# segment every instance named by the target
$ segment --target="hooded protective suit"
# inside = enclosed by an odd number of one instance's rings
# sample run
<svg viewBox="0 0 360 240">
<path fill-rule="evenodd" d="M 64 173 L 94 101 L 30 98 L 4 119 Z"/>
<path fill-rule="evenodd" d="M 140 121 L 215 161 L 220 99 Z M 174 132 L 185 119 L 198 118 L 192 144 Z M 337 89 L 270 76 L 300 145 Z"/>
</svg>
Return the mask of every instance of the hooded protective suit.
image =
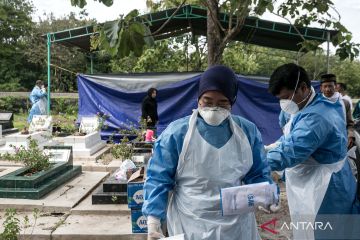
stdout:
<svg viewBox="0 0 360 240">
<path fill-rule="evenodd" d="M 229 216 L 222 216 L 220 201 L 220 189 L 223 188 L 267 181 L 271 183 L 269 168 L 266 162 L 264 149 L 259 131 L 254 124 L 241 117 L 230 115 L 218 125 L 214 126 L 208 124 L 195 109 L 190 117 L 181 118 L 170 124 L 163 132 L 157 140 L 154 147 L 154 153 L 149 162 L 146 181 L 144 187 L 144 196 L 145 200 L 142 210 L 144 215 L 166 220 L 170 236 L 185 233 L 185 240 L 193 240 L 206 239 L 210 240 L 245 239 L 259 239 L 254 213 Z M 221 92 L 233 104 L 236 98 L 237 90 L 237 77 L 230 69 L 223 66 L 216 66 L 207 70 L 203 75 L 199 84 L 199 98 L 207 91 L 215 90 Z M 172 194 L 168 206 L 168 196 L 171 191 Z"/>
<path fill-rule="evenodd" d="M 31 102 L 32 106 L 27 120 L 29 124 L 30 123 L 34 115 L 45 115 L 47 114 L 46 109 L 46 98 L 47 94 L 45 90 L 42 90 L 39 86 L 35 86 L 32 91 L 29 98 Z"/>
<path fill-rule="evenodd" d="M 347 138 L 346 129 L 342 105 L 338 102 L 334 103 L 318 94 L 316 94 L 310 103 L 297 113 L 291 116 L 290 120 L 285 127 L 284 134 L 278 141 L 278 146 L 267 153 L 267 159 L 272 170 L 280 171 L 286 169 L 286 188 L 289 206 L 292 222 L 306 221 L 315 222 L 319 215 L 328 214 L 350 214 L 358 211 L 355 206 L 356 204 L 356 184 L 355 179 L 351 172 L 349 164 L 346 160 L 347 148 Z M 299 230 L 294 231 L 294 239 L 313 239 L 317 237 L 318 232 L 311 229 L 304 231 Z M 336 232 L 340 232 L 338 228 Z"/>
</svg>

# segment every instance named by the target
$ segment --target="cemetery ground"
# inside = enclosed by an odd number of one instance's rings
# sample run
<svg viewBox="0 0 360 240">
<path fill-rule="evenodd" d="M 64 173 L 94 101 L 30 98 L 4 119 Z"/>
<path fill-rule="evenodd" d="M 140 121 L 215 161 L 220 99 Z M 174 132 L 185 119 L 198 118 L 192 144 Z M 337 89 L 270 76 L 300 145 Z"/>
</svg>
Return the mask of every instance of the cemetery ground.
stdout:
<svg viewBox="0 0 360 240">
<path fill-rule="evenodd" d="M 107 152 L 97 159 L 85 160 L 74 160 L 73 165 L 82 165 L 82 174 L 61 185 L 41 199 L 36 200 L 32 199 L 14 199 L 4 198 L 0 199 L 0 234 L 6 227 L 10 229 L 16 225 L 20 227 L 20 239 L 146 239 L 146 234 L 132 233 L 131 212 L 127 204 L 93 204 L 92 200 L 92 196 L 104 182 L 121 164 L 121 160 L 115 159 Z M 290 221 L 288 208 L 284 184 L 280 182 L 282 205 L 281 210 L 277 213 L 270 214 L 260 211 L 255 212 L 260 235 L 264 239 L 291 239 L 291 232 L 279 230 L 279 224 Z M 14 163 L 6 161 L 0 161 L 0 177 L 14 171 L 22 166 L 18 163 Z M 55 115 L 53 117 L 55 125 L 58 120 L 65 129 L 68 124 L 68 130 L 72 128 L 75 116 L 70 116 Z M 25 126 L 27 115 L 19 114 L 14 115 L 14 126 L 21 129 Z M 276 229 L 275 232 L 266 230 L 260 226 L 265 224 L 269 229 Z M 16 213 L 8 211 L 10 209 L 16 209 Z"/>
</svg>

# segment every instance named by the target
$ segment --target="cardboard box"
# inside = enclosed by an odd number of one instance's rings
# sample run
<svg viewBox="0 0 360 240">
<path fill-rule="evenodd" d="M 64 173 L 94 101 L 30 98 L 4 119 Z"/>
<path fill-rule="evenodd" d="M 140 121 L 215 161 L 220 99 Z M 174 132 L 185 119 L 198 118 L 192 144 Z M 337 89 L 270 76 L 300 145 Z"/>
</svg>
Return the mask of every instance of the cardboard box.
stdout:
<svg viewBox="0 0 360 240">
<path fill-rule="evenodd" d="M 131 213 L 132 231 L 134 233 L 147 233 L 148 229 L 147 228 L 147 219 L 142 213 L 141 209 L 131 209 Z"/>
<path fill-rule="evenodd" d="M 127 191 L 128 197 L 128 207 L 130 208 L 134 208 L 139 209 L 142 207 L 144 200 L 144 193 L 143 189 L 144 183 L 146 177 L 144 172 L 144 168 L 143 167 L 139 169 L 139 170 L 132 174 L 128 181 Z"/>
</svg>

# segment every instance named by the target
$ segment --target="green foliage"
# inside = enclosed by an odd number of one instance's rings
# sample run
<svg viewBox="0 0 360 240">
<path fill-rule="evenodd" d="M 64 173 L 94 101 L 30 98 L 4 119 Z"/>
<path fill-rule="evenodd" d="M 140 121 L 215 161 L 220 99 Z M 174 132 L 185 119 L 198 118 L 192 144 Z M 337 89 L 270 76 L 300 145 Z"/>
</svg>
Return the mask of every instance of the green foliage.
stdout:
<svg viewBox="0 0 360 240">
<path fill-rule="evenodd" d="M 231 16 L 227 27 L 220 26 L 218 19 L 212 17 L 207 19 L 207 36 L 209 41 L 208 46 L 209 51 L 208 60 L 209 64 L 215 64 L 220 62 L 223 52 L 227 45 L 236 35 L 242 28 L 244 19 L 250 15 L 261 16 L 267 11 L 274 13 L 282 17 L 289 17 L 295 21 L 294 26 L 308 26 L 312 23 L 316 23 L 327 29 L 331 28 L 339 33 L 333 40 L 333 44 L 340 47 L 337 52 L 341 60 L 348 59 L 352 60 L 359 56 L 360 49 L 360 45 L 351 42 L 351 33 L 335 17 L 329 13 L 334 7 L 334 3 L 330 0 L 319 1 L 297 0 L 288 0 L 284 1 L 275 9 L 274 1 L 264 0 L 246 0 L 242 1 L 234 0 L 217 1 L 209 0 L 203 1 L 187 1 L 188 4 L 192 4 L 205 5 L 212 15 L 221 11 L 225 12 Z M 112 43 L 113 47 L 103 49 L 113 54 L 119 53 L 119 57 L 126 57 L 133 51 L 135 56 L 139 56 L 142 52 L 145 40 L 140 36 L 145 36 L 144 29 L 140 30 L 136 27 L 127 33 L 116 21 L 111 29 L 118 29 L 118 34 L 112 31 L 106 38 L 103 30 L 95 46 L 100 46 L 102 42 Z M 157 11 L 166 8 L 179 6 L 185 2 L 178 0 L 165 0 L 159 1 L 151 0 L 147 0 L 145 4 L 153 11 Z M 301 45 L 308 50 L 315 50 L 318 44 L 313 41 L 306 41 L 305 38 Z M 86 4 L 86 0 L 71 0 L 73 5 L 77 5 L 82 7 Z M 120 22 L 126 22 L 121 19 Z M 337 16 L 339 20 L 341 16 Z"/>
<path fill-rule="evenodd" d="M 115 144 L 112 146 L 110 151 L 114 158 L 119 159 L 125 160 L 126 159 L 131 159 L 131 158 L 133 155 L 133 147 L 128 138 L 126 136 L 122 138 L 120 143 L 119 144 Z"/>
<path fill-rule="evenodd" d="M 108 125 L 106 124 L 107 118 L 108 120 L 110 116 L 108 114 L 101 112 L 97 112 L 97 114 L 96 114 L 98 118 L 99 124 L 98 128 L 96 129 L 100 131 L 100 130 L 104 129 L 104 130 L 108 128 Z"/>
<path fill-rule="evenodd" d="M 55 131 L 54 135 L 58 135 L 62 134 L 63 136 L 66 135 L 72 135 L 77 132 L 78 132 L 78 128 L 76 125 L 76 115 L 60 114 L 62 115 L 52 115 L 53 117 L 53 122 L 54 122 L 53 126 L 55 129 Z"/>
<path fill-rule="evenodd" d="M 121 58 L 128 56 L 131 53 L 138 57 L 142 54 L 145 45 L 151 46 L 154 42 L 153 38 L 147 25 L 142 22 L 148 21 L 145 19 L 140 19 L 138 10 L 133 10 L 124 17 L 122 16 L 118 19 L 114 21 L 108 22 L 98 26 L 96 30 L 100 32 L 100 34 L 91 38 L 91 43 L 92 49 L 98 49 L 103 50 L 109 53 L 113 56 L 117 56 Z"/>
<path fill-rule="evenodd" d="M 50 155 L 48 155 L 44 154 L 42 150 L 39 149 L 36 140 L 32 139 L 29 136 L 29 147 L 27 148 L 23 146 L 18 147 L 14 146 L 11 146 L 15 149 L 15 154 L 12 155 L 7 153 L 1 156 L 4 160 L 5 159 L 12 161 L 23 163 L 28 169 L 28 173 L 34 173 L 48 169 L 51 165 L 49 159 L 50 159 Z"/>
<path fill-rule="evenodd" d="M 249 74 L 253 73 L 257 71 L 259 67 L 259 64 L 257 63 L 256 54 L 252 54 L 248 52 L 247 51 L 247 47 L 242 44 L 235 44 L 231 46 L 230 46 L 226 49 L 225 50 L 223 56 L 223 64 L 224 64 L 230 67 L 236 72 L 243 74 Z"/>
<path fill-rule="evenodd" d="M 202 70 L 206 68 L 205 63 L 206 63 L 205 46 L 196 38 L 191 44 L 189 35 L 184 35 L 184 36 L 158 41 L 151 47 L 146 48 L 140 57 L 136 57 L 132 52 L 129 56 L 123 58 L 111 60 L 111 67 L 113 72 L 124 72 L 128 73 L 137 72 L 173 72 L 196 71 Z M 192 51 L 188 48 L 195 49 L 195 51 Z"/>
<path fill-rule="evenodd" d="M 29 100 L 24 98 L 20 98 L 9 96 L 5 97 L 0 98 L 0 109 L 6 111 L 10 111 L 16 113 L 22 112 L 25 114 L 30 106 Z"/>
<path fill-rule="evenodd" d="M 0 88 L 6 90 L 13 90 L 20 86 L 27 86 L 26 82 L 33 79 L 35 80 L 32 71 L 33 65 L 28 62 L 24 53 L 26 51 L 29 40 L 33 30 L 34 25 L 31 19 L 31 15 L 33 12 L 33 6 L 31 2 L 27 0 L 9 0 L 0 2 L 0 72 Z"/>
<path fill-rule="evenodd" d="M 8 209 L 6 209 L 5 217 L 5 221 L 3 223 L 4 230 L 2 234 L 1 232 L 0 239 L 3 240 L 17 240 L 20 232 L 20 220 L 17 218 L 16 213 L 17 215 L 16 209 L 10 208 Z"/>
<path fill-rule="evenodd" d="M 71 5 L 80 7 L 81 8 L 85 7 L 87 3 L 86 0 L 71 0 Z M 94 0 L 104 4 L 105 5 L 109 7 L 110 6 L 113 4 L 113 0 Z"/>
<path fill-rule="evenodd" d="M 94 24 L 96 20 L 84 20 L 82 15 L 87 13 L 86 12 L 78 16 L 73 13 L 63 17 L 55 18 L 53 14 L 46 15 L 37 22 L 34 28 L 33 34 L 28 45 L 29 46 L 24 52 L 29 62 L 34 66 L 33 71 L 37 79 L 47 79 L 47 41 L 41 36 L 44 34 L 50 32 L 54 32 L 77 27 Z M 75 73 L 82 73 L 89 72 L 90 58 L 82 51 L 75 47 L 65 47 L 60 44 L 52 44 L 51 47 L 51 68 L 51 91 L 71 92 L 77 90 L 76 79 Z M 27 85 L 30 90 L 34 85 L 35 81 L 28 81 Z M 95 65 L 99 62 L 103 60 L 96 58 Z M 63 70 L 66 69 L 73 72 L 73 73 Z"/>
<path fill-rule="evenodd" d="M 28 215 L 25 215 L 24 218 L 23 226 L 20 226 L 20 221 L 18 217 L 17 218 L 17 213 L 16 209 L 10 208 L 9 208 L 5 210 L 5 220 L 3 223 L 4 231 L 0 235 L 0 239 L 3 240 L 15 240 L 19 239 L 20 235 L 21 228 L 23 228 L 24 232 L 23 233 L 25 236 L 25 229 L 29 227 L 32 227 L 30 235 L 32 235 L 38 218 L 39 218 L 40 214 L 40 213 L 39 209 L 35 208 L 34 208 L 32 213 L 34 220 L 34 222 L 32 226 L 30 224 Z"/>
<path fill-rule="evenodd" d="M 62 114 L 74 116 L 77 115 L 78 111 L 78 99 L 60 98 L 56 98 L 51 100 L 51 109 L 52 113 L 57 114 Z"/>
<path fill-rule="evenodd" d="M 62 98 L 53 98 L 55 99 L 51 99 L 51 110 L 53 114 L 58 114 L 63 115 L 63 114 L 71 116 L 76 116 L 78 112 L 78 99 Z M 26 98 L 7 96 L 8 97 L 4 97 L 0 98 L 0 109 L 6 111 L 10 111 L 16 113 L 27 113 L 31 107 L 30 101 Z"/>
<path fill-rule="evenodd" d="M 333 45 L 338 47 L 336 54 L 340 57 L 340 60 L 350 59 L 351 61 L 355 59 L 359 54 L 360 48 L 360 44 L 356 44 L 352 42 L 352 35 L 340 21 L 340 16 L 335 9 L 334 4 L 332 0 L 315 1 L 301 0 L 287 0 L 280 4 L 277 13 L 285 17 L 290 16 L 291 19 L 295 20 L 294 25 L 299 26 L 309 26 L 310 24 L 317 23 L 322 27 L 328 29 L 332 29 L 338 32 L 336 36 L 332 40 Z M 335 16 L 330 13 L 335 11 Z M 311 47 L 307 50 L 314 50 Z"/>
</svg>

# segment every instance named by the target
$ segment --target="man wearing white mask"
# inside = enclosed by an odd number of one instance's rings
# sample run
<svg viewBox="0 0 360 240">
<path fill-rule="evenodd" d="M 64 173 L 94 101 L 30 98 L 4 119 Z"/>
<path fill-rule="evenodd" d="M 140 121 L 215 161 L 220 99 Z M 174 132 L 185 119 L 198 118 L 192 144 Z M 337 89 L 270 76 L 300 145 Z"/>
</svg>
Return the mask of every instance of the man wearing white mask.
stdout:
<svg viewBox="0 0 360 240">
<path fill-rule="evenodd" d="M 339 101 L 342 105 L 345 116 L 347 133 L 348 133 L 348 144 L 347 146 L 349 150 L 354 144 L 355 139 L 354 134 L 354 122 L 352 116 L 351 106 L 348 100 L 344 99 L 339 92 L 336 91 L 336 75 L 332 74 L 323 74 L 321 77 L 321 82 L 320 89 L 323 94 L 323 96 L 333 102 L 335 102 Z"/>
<path fill-rule="evenodd" d="M 259 239 L 254 212 L 241 215 L 222 216 L 220 201 L 220 189 L 223 188 L 262 182 L 271 182 L 269 168 L 265 159 L 265 155 L 260 133 L 254 124 L 238 116 L 231 115 L 230 110 L 236 99 L 238 87 L 237 77 L 232 70 L 224 66 L 212 66 L 202 74 L 199 84 L 198 107 L 190 116 L 177 120 L 170 124 L 157 140 L 154 147 L 154 153 L 149 163 L 144 190 L 145 200 L 142 210 L 144 214 L 148 219 L 148 239 L 157 239 L 163 236 L 160 226 L 162 222 L 167 221 L 167 226 L 170 236 L 184 234 L 186 240 L 209 239 L 213 240 L 234 239 Z M 172 190 L 172 196 L 168 202 L 168 195 Z"/>
<path fill-rule="evenodd" d="M 279 139 L 276 147 L 268 151 L 267 159 L 272 170 L 279 171 L 285 169 L 286 179 L 286 190 L 291 218 L 293 224 L 304 222 L 313 225 L 319 219 L 324 220 L 325 214 L 332 214 L 340 217 L 359 212 L 358 206 L 359 202 L 356 198 L 356 182 L 346 158 L 347 150 L 347 135 L 342 105 L 338 102 L 332 102 L 323 97 L 321 93 L 316 95 L 305 69 L 295 64 L 286 64 L 277 68 L 271 76 L 269 84 L 269 92 L 280 99 L 281 109 L 291 115 L 290 120 L 284 128 L 284 135 Z M 335 234 L 342 239 L 350 237 L 345 229 L 351 222 L 339 221 L 332 225 L 333 231 L 316 231 L 310 227 L 293 229 L 293 239 L 315 239 L 321 237 L 328 239 Z"/>
</svg>

